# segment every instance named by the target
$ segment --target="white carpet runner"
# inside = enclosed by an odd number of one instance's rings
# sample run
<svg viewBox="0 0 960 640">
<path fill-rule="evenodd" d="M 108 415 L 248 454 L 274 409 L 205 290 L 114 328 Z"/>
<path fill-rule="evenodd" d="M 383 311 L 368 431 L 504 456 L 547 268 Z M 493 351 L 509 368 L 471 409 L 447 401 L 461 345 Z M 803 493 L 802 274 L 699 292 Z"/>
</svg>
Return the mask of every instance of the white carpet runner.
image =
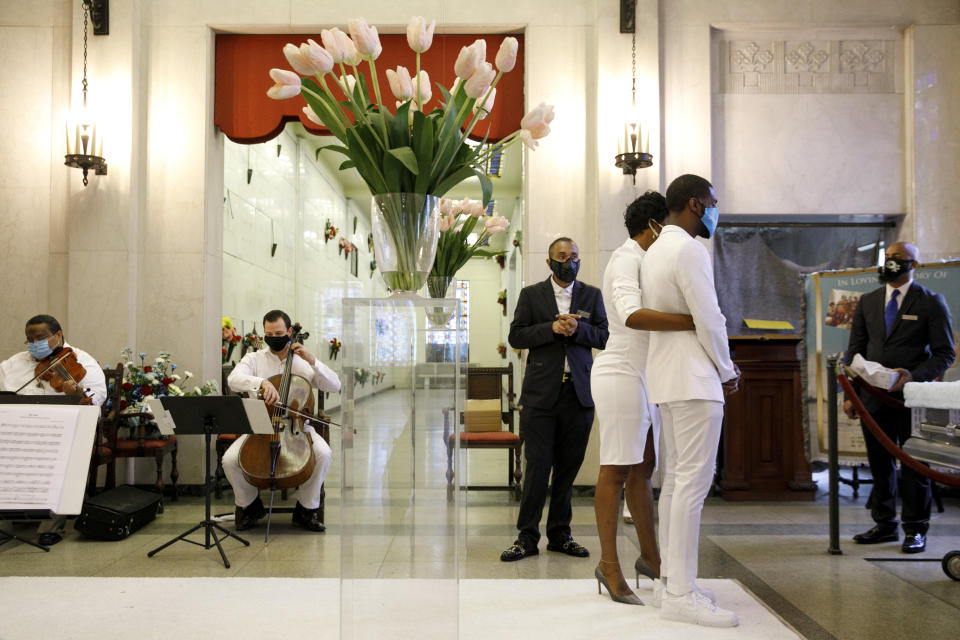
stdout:
<svg viewBox="0 0 960 640">
<path fill-rule="evenodd" d="M 340 590 L 337 579 L 251 578 L 120 578 L 0 577 L 0 640 L 34 640 L 39 638 L 168 640 L 201 638 L 239 640 L 271 638 L 339 638 Z M 554 640 L 636 638 L 704 639 L 741 638 L 776 640 L 800 637 L 738 583 L 730 580 L 702 580 L 701 585 L 714 591 L 721 606 L 736 611 L 741 623 L 738 628 L 716 629 L 660 620 L 659 609 L 613 603 L 606 595 L 597 596 L 595 580 L 527 580 L 469 579 L 460 581 L 460 606 L 459 637 L 466 640 L 487 640 L 507 638 Z M 457 635 L 451 614 L 454 597 L 452 580 L 381 579 L 358 581 L 355 586 L 367 605 L 354 612 L 353 639 L 387 640 L 453 638 Z M 637 593 L 645 602 L 651 599 L 650 581 L 644 581 Z"/>
</svg>

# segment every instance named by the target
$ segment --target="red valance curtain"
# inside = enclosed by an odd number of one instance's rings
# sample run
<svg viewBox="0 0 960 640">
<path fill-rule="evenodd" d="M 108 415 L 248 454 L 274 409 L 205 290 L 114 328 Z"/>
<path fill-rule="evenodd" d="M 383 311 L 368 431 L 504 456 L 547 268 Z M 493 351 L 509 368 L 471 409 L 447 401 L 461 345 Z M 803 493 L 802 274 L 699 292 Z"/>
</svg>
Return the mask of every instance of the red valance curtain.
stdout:
<svg viewBox="0 0 960 640">
<path fill-rule="evenodd" d="M 279 135 L 286 122 L 299 120 L 309 131 L 318 134 L 330 133 L 308 120 L 301 110 L 307 104 L 301 95 L 285 100 L 272 100 L 265 93 L 273 83 L 268 74 L 271 68 L 291 69 L 281 50 L 288 41 L 298 45 L 311 38 L 320 43 L 320 35 L 242 35 L 220 34 L 216 38 L 215 123 L 233 142 L 249 144 L 264 142 Z M 518 35 L 519 49 L 515 70 L 503 75 L 498 85 L 495 105 L 489 119 L 478 124 L 471 137 L 482 140 L 489 124 L 489 141 L 499 140 L 518 128 L 523 115 L 523 35 Z M 492 62 L 505 36 L 451 35 L 436 35 L 430 49 L 421 56 L 421 68 L 427 70 L 433 84 L 433 96 L 425 111 L 438 107 L 442 96 L 434 84 L 438 82 L 449 89 L 455 80 L 454 65 L 461 48 L 481 37 L 487 41 L 487 60 Z M 395 104 L 385 73 L 386 69 L 405 65 L 414 76 L 416 63 L 415 54 L 409 47 L 405 35 L 383 35 L 381 41 L 384 50 L 376 62 L 383 102 L 392 112 Z M 369 66 L 364 62 L 359 68 L 369 82 Z"/>
</svg>

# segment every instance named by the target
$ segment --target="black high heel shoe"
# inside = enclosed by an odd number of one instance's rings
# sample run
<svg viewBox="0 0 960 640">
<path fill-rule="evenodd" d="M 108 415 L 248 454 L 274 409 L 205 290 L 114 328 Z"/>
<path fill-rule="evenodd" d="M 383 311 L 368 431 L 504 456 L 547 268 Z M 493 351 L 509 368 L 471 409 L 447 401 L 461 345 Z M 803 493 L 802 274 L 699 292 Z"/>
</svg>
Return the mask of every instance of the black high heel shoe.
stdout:
<svg viewBox="0 0 960 640">
<path fill-rule="evenodd" d="M 606 578 L 602 572 L 599 563 L 595 569 L 595 576 L 598 582 L 598 594 L 602 594 L 601 584 L 606 588 L 611 599 L 615 602 L 642 606 L 645 604 L 632 591 L 628 594 L 620 596 L 614 594 L 609 585 Z"/>
<path fill-rule="evenodd" d="M 636 586 L 639 587 L 639 576 L 642 574 L 654 581 L 658 577 L 650 566 L 644 561 L 642 557 L 638 557 L 635 562 L 634 566 L 636 574 Z"/>
</svg>

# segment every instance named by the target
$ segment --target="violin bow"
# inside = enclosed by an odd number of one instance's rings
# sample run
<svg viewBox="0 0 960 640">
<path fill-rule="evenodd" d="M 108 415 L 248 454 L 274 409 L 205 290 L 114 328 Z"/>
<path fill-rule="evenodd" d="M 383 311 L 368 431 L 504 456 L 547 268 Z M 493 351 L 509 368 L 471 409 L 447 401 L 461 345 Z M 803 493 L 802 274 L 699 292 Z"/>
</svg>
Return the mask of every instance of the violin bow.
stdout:
<svg viewBox="0 0 960 640">
<path fill-rule="evenodd" d="M 20 387 L 13 393 L 18 394 L 22 390 L 46 373 L 51 369 L 59 364 L 61 360 L 65 359 L 70 354 L 67 352 L 51 361 L 49 365 Z M 74 381 L 76 385 L 78 381 Z"/>
</svg>

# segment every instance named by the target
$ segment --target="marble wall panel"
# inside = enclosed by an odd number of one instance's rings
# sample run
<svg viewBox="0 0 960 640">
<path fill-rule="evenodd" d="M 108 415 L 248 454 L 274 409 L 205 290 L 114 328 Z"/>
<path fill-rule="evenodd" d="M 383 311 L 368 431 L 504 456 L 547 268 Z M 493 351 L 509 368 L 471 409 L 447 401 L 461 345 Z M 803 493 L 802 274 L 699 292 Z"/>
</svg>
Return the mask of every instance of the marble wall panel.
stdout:
<svg viewBox="0 0 960 640">
<path fill-rule="evenodd" d="M 722 212 L 793 214 L 820 213 L 901 213 L 904 206 L 903 173 L 902 122 L 900 98 L 894 94 L 768 95 L 723 94 L 714 96 L 714 155 L 713 178 Z"/>
<path fill-rule="evenodd" d="M 4 145 L 14 153 L 0 154 L 0 186 L 49 189 L 51 137 L 56 134 L 63 145 L 65 135 L 62 124 L 58 130 L 50 131 L 51 109 L 62 110 L 51 102 L 52 82 L 36 82 L 36 78 L 48 78 L 52 75 L 54 46 L 51 27 L 0 27 L 0 60 L 17 60 L 16 64 L 0 65 L 0 86 L 7 88 L 4 99 L 0 103 L 0 121 L 4 137 Z"/>
<path fill-rule="evenodd" d="M 501 28 L 505 24 L 518 26 L 533 23 L 548 26 L 563 26 L 588 24 L 592 21 L 596 3 L 577 0 L 518 2 L 507 0 L 489 0 L 483 3 L 461 2 L 457 0 L 415 0 L 403 3 L 397 3 L 386 0 L 361 0 L 348 4 L 321 5 L 312 0 L 291 0 L 290 12 L 293 22 L 304 24 L 345 24 L 349 18 L 364 16 L 373 24 L 387 28 L 391 25 L 401 30 L 385 31 L 380 32 L 400 32 L 407 23 L 411 15 L 423 15 L 429 20 L 436 19 L 439 25 L 445 24 L 464 32 L 474 33 L 479 29 Z"/>
<path fill-rule="evenodd" d="M 33 0 L 29 3 L 13 2 L 6 2 L 0 3 L 0 24 L 21 27 L 46 27 L 53 26 L 62 27 L 70 25 L 70 18 L 71 0 Z"/>
<path fill-rule="evenodd" d="M 205 59 L 208 45 L 208 30 L 199 26 L 191 28 L 155 28 L 150 31 L 148 70 L 151 78 L 177 78 L 175 82 L 151 82 L 149 86 L 148 157 L 150 181 L 147 194 L 148 205 L 142 216 L 140 236 L 143 250 L 177 253 L 183 252 L 200 253 L 205 247 L 204 221 L 205 211 L 204 184 L 198 184 L 197 176 L 205 176 L 205 161 L 204 144 L 207 138 L 206 121 L 202 116 L 207 110 L 207 96 L 204 90 L 206 68 L 196 62 Z"/>
<path fill-rule="evenodd" d="M 555 237 L 563 235 L 576 239 L 584 254 L 593 251 L 596 241 L 596 201 L 586 199 L 586 97 L 585 60 L 588 29 L 581 27 L 551 27 L 532 25 L 526 31 L 526 67 L 529 75 L 526 92 L 531 102 L 544 102 L 554 105 L 556 117 L 551 124 L 551 134 L 541 140 L 537 150 L 526 152 L 525 164 L 528 207 L 526 215 L 525 241 L 530 248 L 546 248 Z M 533 71 L 548 68 L 565 68 L 569 73 L 556 76 Z"/>
<path fill-rule="evenodd" d="M 0 307 L 0 348 L 4 358 L 11 354 L 24 350 L 24 324 L 27 319 L 50 308 L 50 267 L 47 257 L 49 241 L 49 216 L 44 214 L 49 210 L 49 196 L 45 191 L 37 188 L 22 188 L 0 185 L 0 254 L 3 267 L 0 271 L 0 288 L 3 292 L 3 303 Z"/>
<path fill-rule="evenodd" d="M 127 321 L 128 254 L 124 251 L 71 251 L 69 258 L 70 263 L 69 282 L 70 291 L 67 321 L 63 322 L 68 339 L 89 353 L 105 366 L 114 366 L 120 358 L 120 350 L 126 345 Z"/>
<path fill-rule="evenodd" d="M 909 219 L 904 225 L 901 236 L 904 240 L 914 240 L 920 247 L 924 261 L 960 256 L 960 218 L 957 214 L 957 204 L 960 200 L 960 183 L 956 180 L 960 164 L 960 81 L 956 68 L 960 55 L 960 25 L 943 26 L 916 26 L 911 28 L 912 52 L 909 70 L 909 89 L 907 104 L 912 136 L 910 143 L 912 178 L 910 189 Z"/>
</svg>

